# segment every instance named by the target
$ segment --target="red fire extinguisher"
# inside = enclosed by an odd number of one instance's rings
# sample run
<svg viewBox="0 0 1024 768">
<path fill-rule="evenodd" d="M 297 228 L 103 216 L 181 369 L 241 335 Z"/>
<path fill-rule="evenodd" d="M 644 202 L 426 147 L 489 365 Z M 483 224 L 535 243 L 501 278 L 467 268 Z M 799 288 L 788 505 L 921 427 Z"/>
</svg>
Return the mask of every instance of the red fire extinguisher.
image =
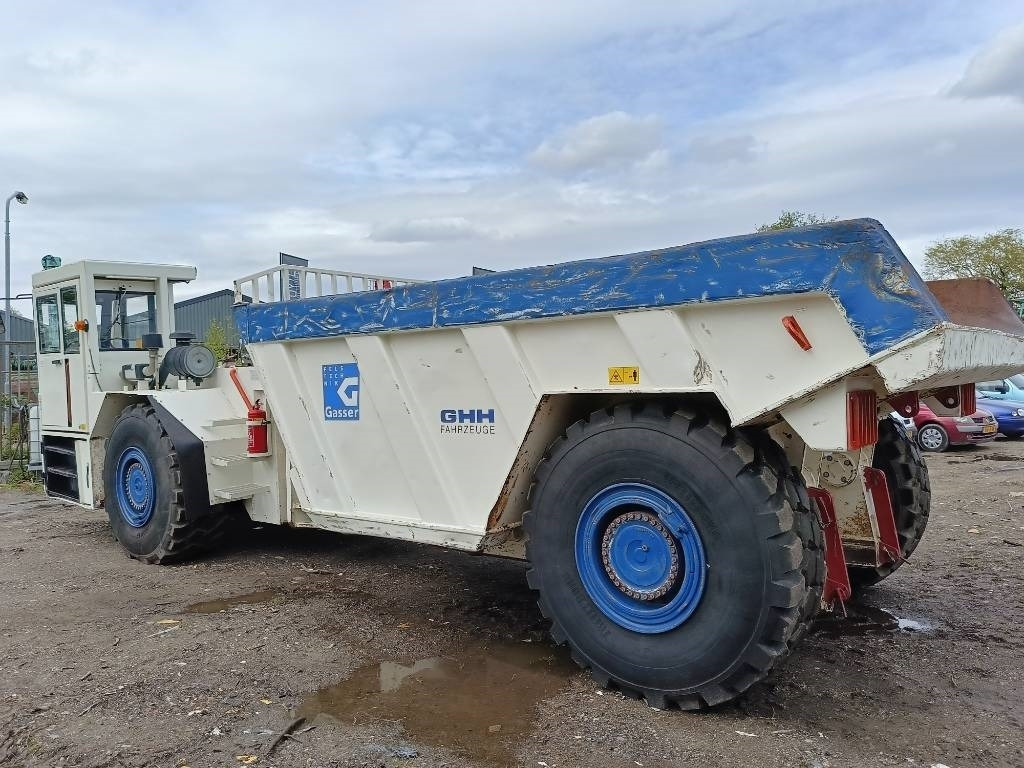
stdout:
<svg viewBox="0 0 1024 768">
<path fill-rule="evenodd" d="M 247 421 L 248 435 L 248 443 L 247 454 L 252 455 L 260 455 L 268 453 L 268 424 L 266 411 L 262 407 L 258 399 L 248 411 Z"/>
</svg>

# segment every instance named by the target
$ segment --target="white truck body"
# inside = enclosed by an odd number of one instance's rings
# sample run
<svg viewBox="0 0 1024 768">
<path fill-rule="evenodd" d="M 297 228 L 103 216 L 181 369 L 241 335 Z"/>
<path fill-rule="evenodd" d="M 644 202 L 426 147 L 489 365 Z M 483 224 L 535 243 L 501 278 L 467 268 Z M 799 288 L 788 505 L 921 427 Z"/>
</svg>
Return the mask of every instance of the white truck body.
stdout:
<svg viewBox="0 0 1024 768">
<path fill-rule="evenodd" d="M 566 302 L 552 317 L 525 305 L 530 297 L 501 297 L 503 286 L 481 293 L 469 312 L 500 295 L 494 321 L 348 332 L 328 315 L 333 302 L 363 298 L 385 321 L 403 292 L 438 285 L 284 266 L 237 281 L 236 294 L 265 299 L 240 307 L 242 326 L 288 321 L 302 332 L 259 336 L 242 327 L 253 366 L 237 369 L 245 388 L 264 403 L 270 417 L 272 448 L 268 457 L 246 456 L 246 408 L 224 368 L 198 386 L 174 380 L 159 390 L 121 379 L 121 365 L 147 361 L 144 349 L 99 350 L 96 333 L 81 333 L 83 355 L 39 352 L 43 434 L 75 437 L 81 505 L 102 506 L 102 447 L 114 418 L 131 399 L 144 396 L 160 403 L 203 442 L 210 504 L 243 500 L 251 517 L 262 522 L 308 526 L 522 556 L 511 536 L 526 509 L 533 468 L 554 437 L 593 406 L 637 397 L 710 396 L 723 406 L 735 426 L 775 423 L 775 434 L 791 431 L 794 451 L 847 452 L 848 440 L 847 400 L 849 391 L 875 391 L 881 416 L 890 409 L 885 398 L 906 390 L 946 387 L 1009 375 L 1024 367 L 1024 335 L 982 327 L 963 327 L 940 315 L 892 345 L 873 351 L 830 286 L 807 290 L 800 273 L 781 274 L 777 264 L 765 265 L 774 284 L 757 296 L 708 297 L 708 289 L 725 281 L 729 259 L 750 246 L 742 237 L 709 244 L 721 268 L 687 275 L 701 284 L 674 306 L 643 305 L 604 312 Z M 172 285 L 195 278 L 195 268 L 112 262 L 83 262 L 40 273 L 33 278 L 36 300 L 72 286 L 85 296 L 103 287 L 155 292 L 157 329 L 173 332 Z M 625 292 L 624 285 L 606 285 L 604 260 L 565 265 L 539 289 L 555 296 Z M 869 254 L 867 269 L 884 269 L 862 288 L 885 295 L 879 306 L 921 296 L 924 287 L 905 258 L 885 265 L 878 254 Z M 281 276 L 298 271 L 303 274 L 301 297 L 281 302 Z M 775 247 L 798 252 L 822 236 L 794 230 Z M 780 320 L 794 317 L 813 346 L 802 350 Z M 870 222 L 859 230 L 895 250 L 880 226 Z M 78 314 L 95 328 L 100 321 L 93 302 L 85 302 Z M 659 254 L 637 254 L 624 270 L 656 262 Z M 818 485 L 815 457 L 802 462 L 809 484 Z M 865 530 L 867 510 L 855 501 L 861 519 L 847 526 L 850 533 Z M 871 446 L 850 453 L 860 464 L 871 461 Z M 657 288 L 643 288 L 651 304 L 664 304 Z M 470 293 L 490 277 L 461 279 Z M 53 362 L 68 360 L 68 378 Z M 845 269 L 867 258 L 858 252 Z M 498 273 L 506 283 L 517 273 Z M 379 320 L 359 315 L 370 327 Z"/>
<path fill-rule="evenodd" d="M 251 366 L 215 367 L 210 351 L 173 336 L 173 284 L 195 278 L 195 268 L 87 261 L 33 276 L 41 400 L 41 442 L 47 492 L 75 503 L 106 510 L 116 536 L 131 556 L 155 563 L 191 556 L 212 539 L 239 504 L 253 521 L 396 538 L 530 560 L 529 579 L 553 633 L 599 681 L 642 696 L 653 706 L 699 708 L 726 701 L 764 677 L 808 628 L 820 606 L 849 598 L 852 586 L 884 579 L 911 554 L 927 523 L 930 496 L 926 464 L 889 415 L 912 415 L 922 400 L 937 414 L 967 419 L 975 411 L 973 381 L 1003 378 L 1024 369 L 1024 325 L 989 281 L 924 283 L 879 223 L 863 219 L 613 257 L 426 283 L 287 265 L 236 281 L 236 320 Z"/>
</svg>

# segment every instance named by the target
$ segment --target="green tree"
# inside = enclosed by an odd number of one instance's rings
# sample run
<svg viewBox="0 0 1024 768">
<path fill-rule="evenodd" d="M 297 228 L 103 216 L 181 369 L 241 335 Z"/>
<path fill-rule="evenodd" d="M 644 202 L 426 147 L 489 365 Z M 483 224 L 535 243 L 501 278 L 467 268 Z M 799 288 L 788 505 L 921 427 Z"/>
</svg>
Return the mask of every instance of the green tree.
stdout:
<svg viewBox="0 0 1024 768">
<path fill-rule="evenodd" d="M 1006 229 L 981 236 L 965 236 L 950 238 L 934 243 L 925 250 L 924 269 L 925 276 L 932 279 L 951 278 L 990 278 L 1009 299 L 1019 299 L 1024 293 L 1024 232 L 1019 229 Z"/>
<path fill-rule="evenodd" d="M 776 221 L 767 224 L 763 224 L 757 228 L 756 232 L 769 232 L 832 222 L 836 221 L 838 217 L 826 217 L 816 214 L 796 211 L 784 210 Z"/>
<path fill-rule="evenodd" d="M 212 320 L 207 331 L 205 343 L 214 354 L 218 362 L 224 362 L 232 352 L 224 326 L 218 320 Z"/>
</svg>

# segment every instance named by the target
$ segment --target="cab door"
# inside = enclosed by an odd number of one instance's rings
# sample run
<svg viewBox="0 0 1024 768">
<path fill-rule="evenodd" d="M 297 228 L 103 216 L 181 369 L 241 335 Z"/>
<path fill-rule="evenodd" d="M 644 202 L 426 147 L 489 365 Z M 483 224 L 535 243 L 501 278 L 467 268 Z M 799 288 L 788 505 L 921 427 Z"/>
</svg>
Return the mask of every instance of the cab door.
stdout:
<svg viewBox="0 0 1024 768">
<path fill-rule="evenodd" d="M 81 431 L 88 431 L 88 409 L 83 353 L 82 334 L 75 326 L 80 317 L 80 309 L 78 280 L 56 285 L 52 290 L 36 296 L 36 317 L 40 411 L 42 427 Z"/>
</svg>

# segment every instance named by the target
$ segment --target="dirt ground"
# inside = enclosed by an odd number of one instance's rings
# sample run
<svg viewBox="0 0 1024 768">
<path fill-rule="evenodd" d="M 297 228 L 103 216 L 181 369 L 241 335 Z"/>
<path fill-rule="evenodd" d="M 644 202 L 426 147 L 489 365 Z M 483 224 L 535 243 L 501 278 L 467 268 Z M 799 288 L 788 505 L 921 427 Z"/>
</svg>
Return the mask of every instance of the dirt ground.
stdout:
<svg viewBox="0 0 1024 768">
<path fill-rule="evenodd" d="M 101 515 L 23 492 L 0 491 L 0 764 L 15 766 L 428 766 L 804 766 L 1024 766 L 1024 442 L 1001 441 L 928 458 L 934 491 L 932 518 L 926 537 L 908 565 L 850 605 L 849 619 L 827 618 L 772 677 L 739 701 L 706 713 L 660 712 L 597 687 L 550 643 L 519 563 L 389 541 L 266 528 L 240 534 L 229 546 L 199 562 L 170 568 L 144 565 L 124 557 Z"/>
</svg>

